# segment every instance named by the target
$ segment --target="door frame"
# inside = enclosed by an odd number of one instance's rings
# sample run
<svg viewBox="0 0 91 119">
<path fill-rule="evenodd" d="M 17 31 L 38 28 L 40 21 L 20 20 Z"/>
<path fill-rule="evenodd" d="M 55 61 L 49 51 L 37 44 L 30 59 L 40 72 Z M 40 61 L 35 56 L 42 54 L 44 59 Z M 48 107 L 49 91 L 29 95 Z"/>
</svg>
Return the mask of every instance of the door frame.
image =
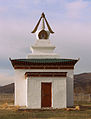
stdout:
<svg viewBox="0 0 91 119">
<path fill-rule="evenodd" d="M 48 83 L 51 84 L 51 106 L 49 108 L 53 107 L 52 106 L 52 82 L 41 82 L 41 108 L 43 108 L 42 105 L 42 83 L 46 83 L 44 84 Z M 46 107 L 45 106 L 45 108 L 46 108 Z"/>
</svg>

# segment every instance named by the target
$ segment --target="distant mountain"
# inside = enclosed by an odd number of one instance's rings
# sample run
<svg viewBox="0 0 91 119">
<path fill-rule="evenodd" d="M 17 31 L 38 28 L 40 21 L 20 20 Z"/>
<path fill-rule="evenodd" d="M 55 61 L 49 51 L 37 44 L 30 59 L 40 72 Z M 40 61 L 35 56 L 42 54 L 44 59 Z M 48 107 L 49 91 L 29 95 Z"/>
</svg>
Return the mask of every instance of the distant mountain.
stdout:
<svg viewBox="0 0 91 119">
<path fill-rule="evenodd" d="M 91 73 L 84 73 L 80 74 L 74 75 L 74 92 L 78 94 L 79 93 L 90 93 L 91 95 Z M 14 83 L 4 86 L 0 86 L 0 93 L 14 93 Z"/>
<path fill-rule="evenodd" d="M 75 75 L 74 78 L 74 87 L 75 93 L 91 93 L 91 73 L 83 73 L 81 74 Z"/>
<path fill-rule="evenodd" d="M 3 86 L 0 86 L 0 93 L 14 93 L 14 83 L 11 84 Z"/>
</svg>

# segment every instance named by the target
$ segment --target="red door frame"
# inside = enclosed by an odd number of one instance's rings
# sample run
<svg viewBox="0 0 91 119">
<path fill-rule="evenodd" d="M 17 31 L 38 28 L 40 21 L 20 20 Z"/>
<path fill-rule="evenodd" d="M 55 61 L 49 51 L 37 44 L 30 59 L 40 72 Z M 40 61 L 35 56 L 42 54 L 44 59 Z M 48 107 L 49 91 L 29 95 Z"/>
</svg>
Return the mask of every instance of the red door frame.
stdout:
<svg viewBox="0 0 91 119">
<path fill-rule="evenodd" d="M 41 85 L 41 107 L 51 107 L 52 105 L 52 83 L 50 82 L 42 82 Z"/>
</svg>

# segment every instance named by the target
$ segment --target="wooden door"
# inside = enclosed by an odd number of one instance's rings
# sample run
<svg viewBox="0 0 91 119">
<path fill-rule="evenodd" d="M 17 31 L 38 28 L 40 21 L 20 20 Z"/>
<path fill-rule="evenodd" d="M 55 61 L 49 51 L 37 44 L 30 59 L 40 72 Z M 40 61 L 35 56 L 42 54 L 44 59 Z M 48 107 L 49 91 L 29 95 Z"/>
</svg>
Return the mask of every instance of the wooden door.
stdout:
<svg viewBox="0 0 91 119">
<path fill-rule="evenodd" d="M 41 107 L 51 107 L 51 101 L 52 103 L 51 99 L 52 101 L 52 96 L 51 83 L 41 83 Z"/>
</svg>

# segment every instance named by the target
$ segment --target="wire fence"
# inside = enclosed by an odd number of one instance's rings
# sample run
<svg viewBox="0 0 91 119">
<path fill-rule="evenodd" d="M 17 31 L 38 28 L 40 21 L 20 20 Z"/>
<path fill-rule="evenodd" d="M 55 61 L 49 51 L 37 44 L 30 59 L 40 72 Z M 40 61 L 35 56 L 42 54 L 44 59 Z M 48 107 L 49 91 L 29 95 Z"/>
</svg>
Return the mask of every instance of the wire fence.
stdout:
<svg viewBox="0 0 91 119">
<path fill-rule="evenodd" d="M 0 94 L 0 104 L 6 103 L 10 104 L 14 104 L 14 94 L 11 94 L 4 93 Z"/>
<path fill-rule="evenodd" d="M 87 94 L 82 93 L 78 94 L 74 94 L 74 101 L 79 102 L 83 102 L 83 101 L 87 102 L 91 102 L 91 94 Z"/>
<path fill-rule="evenodd" d="M 79 104 L 83 102 L 88 102 L 89 103 L 90 102 L 91 104 L 91 94 L 87 94 L 81 93 L 79 94 L 74 94 L 74 102 L 76 102 L 76 104 Z M 0 104 L 6 103 L 6 102 L 10 104 L 14 104 L 14 94 L 0 94 Z"/>
</svg>

